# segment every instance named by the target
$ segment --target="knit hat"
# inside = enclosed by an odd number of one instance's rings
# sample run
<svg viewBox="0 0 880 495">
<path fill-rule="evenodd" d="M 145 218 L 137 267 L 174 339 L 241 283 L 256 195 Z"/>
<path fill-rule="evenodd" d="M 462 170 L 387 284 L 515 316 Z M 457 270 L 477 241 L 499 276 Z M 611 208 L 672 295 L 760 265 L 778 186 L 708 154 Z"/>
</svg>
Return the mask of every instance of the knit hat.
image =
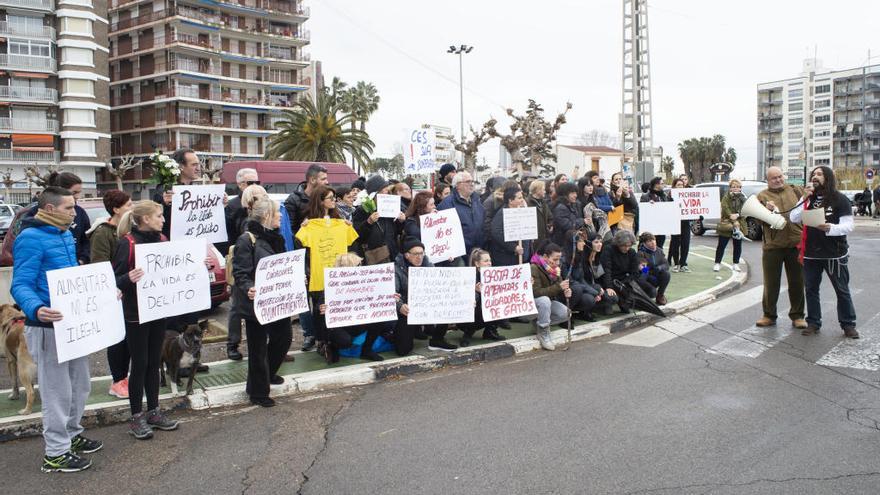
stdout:
<svg viewBox="0 0 880 495">
<path fill-rule="evenodd" d="M 352 189 L 356 188 L 360 190 L 364 190 L 366 187 L 366 181 L 364 177 L 359 177 L 352 183 L 351 187 Z"/>
<path fill-rule="evenodd" d="M 424 251 L 424 244 L 418 240 L 414 238 L 408 238 L 403 244 L 402 248 L 404 253 L 409 252 L 412 248 L 417 247 L 421 247 Z"/>
<path fill-rule="evenodd" d="M 366 180 L 365 186 L 367 193 L 371 195 L 385 188 L 388 184 L 387 180 L 378 174 L 374 174 Z"/>
<path fill-rule="evenodd" d="M 446 177 L 449 173 L 457 171 L 455 165 L 450 163 L 446 163 L 441 166 L 439 170 L 439 174 L 440 180 L 449 183 L 446 181 Z"/>
</svg>

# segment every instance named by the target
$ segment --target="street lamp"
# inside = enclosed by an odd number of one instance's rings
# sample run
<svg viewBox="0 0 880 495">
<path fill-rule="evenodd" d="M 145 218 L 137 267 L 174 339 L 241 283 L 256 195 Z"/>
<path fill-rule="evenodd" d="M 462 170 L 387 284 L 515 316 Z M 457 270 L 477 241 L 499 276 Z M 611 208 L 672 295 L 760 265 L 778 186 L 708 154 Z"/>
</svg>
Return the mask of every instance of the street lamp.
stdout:
<svg viewBox="0 0 880 495">
<path fill-rule="evenodd" d="M 463 116 L 463 55 L 471 52 L 474 47 L 462 44 L 458 47 L 451 45 L 447 51 L 450 54 L 456 54 L 459 56 L 460 68 L 460 118 L 461 142 L 464 143 L 465 141 L 464 114 Z"/>
</svg>

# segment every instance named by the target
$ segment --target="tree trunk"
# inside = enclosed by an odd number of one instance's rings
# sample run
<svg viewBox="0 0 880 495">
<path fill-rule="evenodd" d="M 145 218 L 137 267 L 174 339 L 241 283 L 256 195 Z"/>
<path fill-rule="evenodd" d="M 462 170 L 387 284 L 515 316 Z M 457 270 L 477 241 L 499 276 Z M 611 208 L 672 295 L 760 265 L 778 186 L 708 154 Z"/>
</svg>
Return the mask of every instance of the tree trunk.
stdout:
<svg viewBox="0 0 880 495">
<path fill-rule="evenodd" d="M 122 176 L 120 175 L 116 175 L 115 180 L 116 178 L 117 189 L 121 191 L 123 190 L 123 183 Z"/>
</svg>

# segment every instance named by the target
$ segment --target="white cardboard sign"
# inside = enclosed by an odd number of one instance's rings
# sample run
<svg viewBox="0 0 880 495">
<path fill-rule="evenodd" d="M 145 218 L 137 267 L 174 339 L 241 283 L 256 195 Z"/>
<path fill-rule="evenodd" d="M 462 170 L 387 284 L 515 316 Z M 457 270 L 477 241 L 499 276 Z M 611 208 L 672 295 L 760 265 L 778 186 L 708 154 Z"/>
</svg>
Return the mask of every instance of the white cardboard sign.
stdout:
<svg viewBox="0 0 880 495">
<path fill-rule="evenodd" d="M 639 228 L 641 232 L 649 232 L 655 235 L 679 235 L 681 230 L 681 222 L 680 210 L 678 206 L 675 202 L 660 202 L 650 203 L 646 202 L 639 204 Z"/>
<path fill-rule="evenodd" d="M 397 320 L 397 311 L 395 295 L 395 275 L 393 262 L 378 265 L 338 268 L 325 268 L 325 319 L 327 328 L 334 328 Z"/>
<path fill-rule="evenodd" d="M 410 267 L 408 273 L 408 303 L 409 312 L 407 323 L 411 325 L 465 323 L 474 322 L 476 267 Z"/>
<path fill-rule="evenodd" d="M 456 210 L 454 208 L 419 216 L 421 235 L 421 240 L 425 247 L 426 254 L 432 263 L 446 261 L 452 257 L 457 257 L 465 255 L 466 251 L 461 223 Z"/>
<path fill-rule="evenodd" d="M 309 310 L 307 294 L 305 283 L 305 263 L 306 249 L 300 249 L 262 258 L 258 262 L 255 274 L 255 286 L 256 294 L 253 302 L 255 315 L 259 323 L 263 325 L 299 314 Z"/>
<path fill-rule="evenodd" d="M 171 218 L 165 221 L 171 221 L 170 239 L 174 241 L 189 239 L 204 239 L 212 243 L 227 242 L 227 235 L 224 208 L 224 185 L 206 185 L 190 186 L 174 185 L 171 209 Z"/>
<path fill-rule="evenodd" d="M 436 167 L 434 152 L 436 137 L 433 129 L 428 129 L 418 128 L 409 131 L 404 142 L 404 167 L 407 174 L 430 174 L 434 172 Z"/>
<path fill-rule="evenodd" d="M 484 321 L 492 321 L 536 314 L 537 310 L 534 300 L 531 278 L 531 272 L 529 264 L 498 267 L 481 267 L 482 313 Z"/>
<path fill-rule="evenodd" d="M 184 241 L 164 242 L 135 245 L 135 266 L 144 270 L 144 276 L 137 284 L 137 296 L 140 324 L 159 319 L 211 308 L 210 282 L 208 270 L 204 263 L 207 253 L 207 244 L 205 240 L 194 239 Z"/>
<path fill-rule="evenodd" d="M 700 188 L 675 188 L 670 190 L 673 201 L 680 210 L 681 220 L 692 220 L 702 218 L 720 218 L 721 214 L 720 197 L 720 192 L 718 187 L 704 187 Z"/>
<path fill-rule="evenodd" d="M 106 348 L 125 339 L 125 325 L 121 301 L 118 300 L 115 276 L 110 262 L 97 263 L 49 271 L 46 274 L 50 295 L 50 302 L 52 309 L 62 312 L 63 320 L 54 323 L 56 352 L 60 363 L 88 355 Z"/>
<path fill-rule="evenodd" d="M 504 241 L 508 242 L 524 240 L 533 240 L 538 238 L 537 209 L 534 207 L 527 207 L 523 208 L 502 208 L 504 235 Z"/>
<path fill-rule="evenodd" d="M 377 210 L 379 214 L 380 218 L 397 218 L 401 212 L 401 200 L 400 196 L 388 194 L 376 194 L 376 200 Z"/>
</svg>

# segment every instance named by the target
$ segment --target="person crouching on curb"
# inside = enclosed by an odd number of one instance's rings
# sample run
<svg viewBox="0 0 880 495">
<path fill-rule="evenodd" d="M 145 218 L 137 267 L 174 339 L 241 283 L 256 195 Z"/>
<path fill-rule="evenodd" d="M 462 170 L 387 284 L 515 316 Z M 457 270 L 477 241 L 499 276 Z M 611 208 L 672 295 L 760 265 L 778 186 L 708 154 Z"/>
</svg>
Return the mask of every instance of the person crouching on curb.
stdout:
<svg viewBox="0 0 880 495">
<path fill-rule="evenodd" d="M 80 423 L 90 389 L 89 358 L 85 356 L 60 363 L 57 355 L 53 322 L 63 320 L 63 313 L 50 307 L 50 294 L 46 275 L 47 271 L 78 266 L 75 242 L 70 227 L 75 217 L 75 201 L 71 191 L 51 186 L 44 189 L 39 198 L 36 216 L 23 220 L 22 228 L 13 245 L 13 265 L 11 295 L 26 316 L 25 337 L 30 354 L 37 366 L 45 451 L 41 468 L 42 472 L 77 472 L 91 467 L 91 460 L 80 456 L 95 452 L 104 447 L 102 443 L 82 436 L 84 429 Z"/>
<path fill-rule="evenodd" d="M 536 334 L 542 348 L 551 351 L 555 350 L 549 327 L 568 320 L 570 313 L 569 309 L 560 299 L 572 297 L 572 293 L 568 280 L 562 277 L 560 264 L 562 255 L 562 249 L 551 241 L 536 248 L 536 255 L 531 258 L 531 275 L 533 287 L 533 293 L 538 314 L 535 324 Z"/>
<path fill-rule="evenodd" d="M 671 279 L 669 268 L 669 264 L 662 249 L 658 248 L 655 236 L 649 232 L 644 232 L 639 237 L 640 245 L 638 253 L 640 258 L 641 274 L 638 280 L 639 285 L 648 295 L 656 295 L 655 300 L 658 305 L 663 305 L 667 304 L 667 299 L 665 296 L 665 291 Z"/>
<path fill-rule="evenodd" d="M 140 324 L 137 300 L 137 283 L 144 275 L 143 268 L 135 268 L 135 245 L 168 241 L 162 233 L 164 221 L 162 205 L 149 200 L 136 202 L 122 217 L 117 228 L 118 240 L 112 262 L 117 286 L 123 293 L 123 311 L 125 322 L 125 338 L 131 361 L 128 387 L 131 416 L 128 433 L 140 440 L 152 438 L 154 428 L 166 431 L 175 430 L 178 426 L 178 421 L 169 419 L 159 408 L 159 398 L 161 354 L 167 322 L 164 318 Z M 146 395 L 147 413 L 143 412 L 143 399 Z"/>
<path fill-rule="evenodd" d="M 465 347 L 470 345 L 470 341 L 473 336 L 479 329 L 483 329 L 482 340 L 499 341 L 507 339 L 498 333 L 498 321 L 493 321 L 485 322 L 482 313 L 480 267 L 492 267 L 492 259 L 489 252 L 479 248 L 475 248 L 471 253 L 469 261 L 469 266 L 476 267 L 476 280 L 475 289 L 476 293 L 474 317 L 474 323 L 461 323 L 457 326 L 464 332 L 460 342 L 461 347 Z"/>
<path fill-rule="evenodd" d="M 270 384 L 279 385 L 285 381 L 277 374 L 292 343 L 292 328 L 290 318 L 285 318 L 263 325 L 258 322 L 254 308 L 254 301 L 256 294 L 255 281 L 256 269 L 261 259 L 285 252 L 284 239 L 279 230 L 281 217 L 278 204 L 271 199 L 263 198 L 257 200 L 250 206 L 246 230 L 236 241 L 233 259 L 233 271 L 235 283 L 233 290 L 237 292 L 237 312 L 242 315 L 245 321 L 248 353 L 248 370 L 246 390 L 252 404 L 270 408 L 275 405 L 275 401 L 269 397 Z"/>
<path fill-rule="evenodd" d="M 601 263 L 606 276 L 603 280 L 603 286 L 609 295 L 618 297 L 618 303 L 621 313 L 626 314 L 631 312 L 633 307 L 633 300 L 626 287 L 631 280 L 639 280 L 640 275 L 639 256 L 633 248 L 635 237 L 631 232 L 624 230 L 619 230 L 614 235 L 610 244 L 604 248 L 601 257 Z M 615 286 L 622 288 L 621 292 L 616 292 Z"/>
</svg>

